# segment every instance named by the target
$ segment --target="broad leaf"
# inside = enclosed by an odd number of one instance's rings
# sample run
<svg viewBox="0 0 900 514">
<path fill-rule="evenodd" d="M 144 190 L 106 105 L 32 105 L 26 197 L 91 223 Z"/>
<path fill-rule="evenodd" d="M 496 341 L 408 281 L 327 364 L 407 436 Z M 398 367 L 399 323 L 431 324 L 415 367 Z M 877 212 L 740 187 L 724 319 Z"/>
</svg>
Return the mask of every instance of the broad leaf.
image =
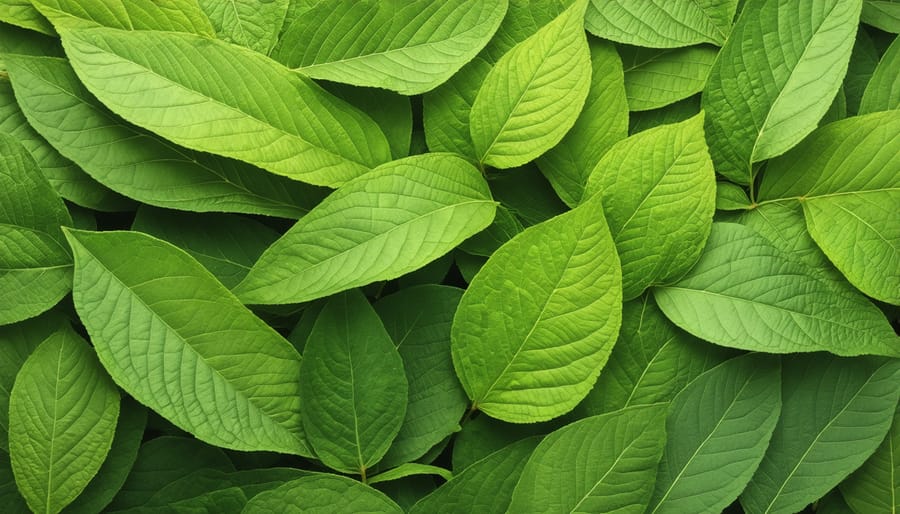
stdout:
<svg viewBox="0 0 900 514">
<path fill-rule="evenodd" d="M 350 182 L 333 193 L 296 224 L 264 253 L 235 291 L 247 303 L 270 304 L 298 303 L 378 281 L 396 278 L 419 268 L 443 255 L 467 238 L 488 226 L 493 218 L 495 207 L 486 183 L 476 168 L 462 158 L 446 154 L 427 154 L 392 162 Z"/>
<path fill-rule="evenodd" d="M 862 97 L 859 110 L 860 114 L 895 109 L 900 109 L 900 78 L 898 78 L 900 67 L 900 44 L 896 38 L 882 57 L 874 71 Z"/>
<path fill-rule="evenodd" d="M 309 77 L 363 86 L 380 87 L 408 95 L 420 94 L 433 89 L 448 79 L 485 46 L 500 24 L 507 9 L 507 0 L 447 0 L 439 2 L 420 0 L 339 0 L 335 2 L 319 2 L 296 19 L 286 31 L 273 55 L 277 60 Z"/>
<path fill-rule="evenodd" d="M 838 355 L 853 356 L 865 354 L 900 356 L 899 340 L 882 313 L 862 296 L 847 290 L 837 290 L 812 267 L 789 257 L 752 229 L 732 223 L 714 223 L 709 239 L 699 261 L 685 277 L 675 284 L 654 288 L 654 296 L 661 309 L 676 325 L 701 338 L 729 347 L 774 353 L 828 351 Z"/>
<path fill-rule="evenodd" d="M 741 503 L 748 514 L 767 512 L 796 512 L 826 493 L 862 464 L 879 446 L 890 426 L 900 394 L 900 361 L 870 358 L 848 359 L 822 354 L 796 357 L 783 363 L 782 386 L 783 409 L 767 452 L 755 475 L 741 497 Z"/>
<path fill-rule="evenodd" d="M 196 0 L 31 0 L 36 7 L 55 23 L 61 17 L 75 17 L 83 27 L 102 26 L 127 30 L 160 30 L 193 33 L 210 37 L 215 35 L 213 28 L 201 9 Z"/>
<path fill-rule="evenodd" d="M 264 54 L 268 54 L 275 44 L 282 29 L 289 5 L 291 0 L 232 0 L 228 1 L 214 0 L 199 0 L 199 5 L 208 17 L 219 38 L 251 49 Z"/>
<path fill-rule="evenodd" d="M 317 474 L 292 481 L 272 490 L 260 493 L 251 499 L 241 512 L 248 514 L 277 512 L 283 514 L 331 514 L 337 512 L 364 512 L 374 514 L 402 514 L 403 510 L 384 494 L 360 482 L 341 476 L 325 474 Z"/>
<path fill-rule="evenodd" d="M 657 48 L 672 48 L 707 42 L 720 45 L 728 38 L 738 0 L 668 0 L 664 2 L 649 0 L 591 0 L 586 16 L 585 25 L 588 30 L 598 36 L 627 44 Z"/>
<path fill-rule="evenodd" d="M 840 484 L 841 493 L 855 513 L 860 514 L 871 512 L 895 512 L 900 511 L 900 454 L 900 404 L 897 405 L 890 430 L 884 440 L 871 457 L 856 471 Z"/>
<path fill-rule="evenodd" d="M 470 130 L 476 156 L 481 163 L 500 168 L 509 168 L 521 165 L 534 159 L 556 145 L 573 125 L 585 102 L 591 83 L 590 53 L 583 29 L 583 16 L 587 0 L 576 0 L 572 6 L 529 38 L 515 46 L 501 58 L 486 76 L 472 106 L 470 117 Z"/>
<path fill-rule="evenodd" d="M 616 512 L 641 514 L 647 506 L 660 458 L 666 445 L 665 408 L 661 405 L 634 407 L 580 420 L 554 432 L 543 439 L 527 462 L 513 494 L 510 512 L 567 512 L 571 513 Z"/>
<path fill-rule="evenodd" d="M 696 262 L 709 234 L 715 209 L 715 175 L 703 134 L 703 114 L 680 123 L 658 127 L 634 135 L 616 144 L 605 154 L 591 174 L 585 189 L 585 197 L 598 195 L 618 251 L 622 266 L 623 296 L 626 300 L 635 298 L 651 285 L 670 282 L 683 276 Z"/>
<path fill-rule="evenodd" d="M 861 21 L 886 32 L 900 33 L 900 5 L 894 0 L 865 0 L 861 16 Z"/>
<path fill-rule="evenodd" d="M 10 398 L 10 423 L 9 444 L 12 466 L 19 489 L 34 512 L 57 513 L 77 497 L 101 467 L 112 443 L 119 411 L 119 393 L 88 344 L 68 327 L 49 337 L 37 347 L 19 371 Z"/>
<path fill-rule="evenodd" d="M 4 0 L 0 5 L 0 21 L 28 29 L 34 30 L 46 34 L 54 34 L 53 28 L 51 25 L 32 4 L 32 0 Z"/>
<path fill-rule="evenodd" d="M 728 361 L 705 373 L 689 384 L 672 402 L 666 424 L 668 440 L 660 465 L 648 513 L 721 512 L 738 497 L 750 480 L 766 451 L 781 410 L 781 370 L 778 358 L 761 354 L 749 354 Z"/>
<path fill-rule="evenodd" d="M 619 264 L 597 195 L 572 211 L 525 230 L 496 251 L 470 284 L 457 310 L 452 327 L 453 362 L 463 386 L 475 408 L 501 420 L 521 423 L 547 420 L 568 412 L 589 392 L 608 357 L 621 323 L 621 292 Z"/>
<path fill-rule="evenodd" d="M 359 291 L 351 291 L 332 297 L 320 312 L 305 347 L 305 357 L 300 375 L 301 414 L 310 445 L 319 459 L 328 466 L 339 471 L 361 474 L 364 481 L 368 469 L 375 465 L 385 454 L 399 431 L 406 411 L 408 388 L 402 360 L 385 328 L 365 297 Z"/>
<path fill-rule="evenodd" d="M 783 154 L 815 129 L 837 92 L 846 71 L 863 0 L 749 0 L 714 65 L 703 96 L 703 106 L 707 113 L 706 130 L 711 153 L 718 172 L 735 182 L 748 185 L 753 179 L 752 164 Z"/>
<path fill-rule="evenodd" d="M 89 90 L 112 111 L 129 121 L 183 146 L 245 161 L 275 173 L 316 185 L 337 186 L 390 159 L 390 151 L 383 133 L 369 117 L 323 90 L 315 84 L 256 52 L 224 42 L 187 34 L 149 31 L 123 31 L 104 28 L 69 30 L 58 27 L 73 68 Z M 172 55 L 176 57 L 191 66 L 171 66 Z"/>
<path fill-rule="evenodd" d="M 88 232 L 71 230 L 66 233 L 75 255 L 74 304 L 104 366 L 120 387 L 179 427 L 212 444 L 239 450 L 266 450 L 307 455 L 300 422 L 299 375 L 300 357 L 291 345 L 247 309 L 200 264 L 181 249 L 138 232 Z"/>
<path fill-rule="evenodd" d="M 675 49 L 658 50 L 624 46 L 619 48 L 624 68 L 624 82 L 629 110 L 640 111 L 655 109 L 668 105 L 700 92 L 704 88 L 709 72 L 718 53 L 718 49 L 707 45 Z"/>
</svg>

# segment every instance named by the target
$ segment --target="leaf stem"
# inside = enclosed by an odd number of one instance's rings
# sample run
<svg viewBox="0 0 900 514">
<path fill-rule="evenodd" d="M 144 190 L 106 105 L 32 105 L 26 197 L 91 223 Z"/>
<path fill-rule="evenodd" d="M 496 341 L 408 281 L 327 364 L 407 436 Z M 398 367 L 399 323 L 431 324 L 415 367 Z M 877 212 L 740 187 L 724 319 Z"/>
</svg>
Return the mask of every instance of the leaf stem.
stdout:
<svg viewBox="0 0 900 514">
<path fill-rule="evenodd" d="M 364 485 L 368 483 L 367 475 L 365 466 L 361 466 L 360 469 L 361 481 Z"/>
</svg>

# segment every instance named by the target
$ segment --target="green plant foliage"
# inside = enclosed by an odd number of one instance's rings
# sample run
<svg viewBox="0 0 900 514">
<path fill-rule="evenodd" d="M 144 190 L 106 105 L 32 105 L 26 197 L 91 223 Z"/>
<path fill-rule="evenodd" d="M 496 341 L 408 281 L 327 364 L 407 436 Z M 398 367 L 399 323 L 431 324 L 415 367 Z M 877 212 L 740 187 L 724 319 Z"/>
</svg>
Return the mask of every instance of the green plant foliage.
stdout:
<svg viewBox="0 0 900 514">
<path fill-rule="evenodd" d="M 201 10 L 196 0 L 31 0 L 35 7 L 52 21 L 62 16 L 76 17 L 84 27 L 102 26 L 127 30 L 161 30 L 192 33 L 213 37 L 215 32 L 210 22 Z"/>
<path fill-rule="evenodd" d="M 707 42 L 721 45 L 729 35 L 735 10 L 737 6 L 737 0 L 672 0 L 665 2 L 657 2 L 650 0 L 629 1 L 625 0 L 591 0 L 587 13 L 585 27 L 591 32 L 601 37 L 628 44 L 656 48 L 672 48 Z"/>
<path fill-rule="evenodd" d="M 895 412 L 891 426 L 883 442 L 866 462 L 840 485 L 840 490 L 843 496 L 854 512 L 860 513 L 869 512 L 890 512 L 900 510 L 900 458 L 897 454 L 900 443 L 900 403 Z"/>
<path fill-rule="evenodd" d="M 273 490 L 259 494 L 250 501 L 241 512 L 247 514 L 276 512 L 288 514 L 327 514 L 337 512 L 365 512 L 375 514 L 400 514 L 404 511 L 384 494 L 370 487 L 345 477 L 323 474 L 305 477 L 289 482 Z"/>
<path fill-rule="evenodd" d="M 227 41 L 244 46 L 264 54 L 268 54 L 275 44 L 281 31 L 286 18 L 291 0 L 247 0 L 223 2 L 212 0 L 199 0 L 199 6 L 208 17 L 219 37 Z"/>
<path fill-rule="evenodd" d="M 624 70 L 624 82 L 629 108 L 633 111 L 642 111 L 660 108 L 700 92 L 705 86 L 707 77 L 718 53 L 716 48 L 705 45 L 674 49 L 649 49 L 637 47 L 621 46 L 619 50 L 622 55 Z"/>
</svg>

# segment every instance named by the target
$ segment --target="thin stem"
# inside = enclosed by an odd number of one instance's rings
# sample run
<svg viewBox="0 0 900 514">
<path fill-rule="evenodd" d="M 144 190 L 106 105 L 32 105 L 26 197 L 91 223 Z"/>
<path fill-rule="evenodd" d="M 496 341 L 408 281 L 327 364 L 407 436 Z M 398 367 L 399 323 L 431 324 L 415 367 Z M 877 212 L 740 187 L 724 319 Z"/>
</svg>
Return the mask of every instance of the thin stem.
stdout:
<svg viewBox="0 0 900 514">
<path fill-rule="evenodd" d="M 360 469 L 361 479 L 362 483 L 366 484 L 367 482 L 367 476 L 366 469 L 363 465 Z"/>
</svg>

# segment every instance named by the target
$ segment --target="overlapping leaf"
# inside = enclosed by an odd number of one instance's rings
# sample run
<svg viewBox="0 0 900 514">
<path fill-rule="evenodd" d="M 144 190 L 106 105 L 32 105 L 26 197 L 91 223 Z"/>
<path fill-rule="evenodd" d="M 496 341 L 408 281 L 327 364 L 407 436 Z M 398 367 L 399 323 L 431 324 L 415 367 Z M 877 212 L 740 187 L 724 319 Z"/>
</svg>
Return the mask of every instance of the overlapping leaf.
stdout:
<svg viewBox="0 0 900 514">
<path fill-rule="evenodd" d="M 859 110 L 860 114 L 895 109 L 900 109 L 900 80 L 898 72 L 900 68 L 900 44 L 896 38 L 882 57 L 874 71 L 862 97 Z"/>
<path fill-rule="evenodd" d="M 129 30 L 160 30 L 193 33 L 211 37 L 215 35 L 215 31 L 198 4 L 196 0 L 32 0 L 33 4 L 52 21 L 67 17 L 79 19 L 78 23 L 85 27 L 100 26 Z"/>
<path fill-rule="evenodd" d="M 738 2 L 734 0 L 669 0 L 662 2 L 651 0 L 591 0 L 586 16 L 585 25 L 588 30 L 601 37 L 628 44 L 656 48 L 672 48 L 707 42 L 721 45 L 729 35 L 733 18 Z"/>
<path fill-rule="evenodd" d="M 679 49 L 657 50 L 634 47 L 620 47 L 619 51 L 622 55 L 624 71 L 624 82 L 629 109 L 633 111 L 641 111 L 659 108 L 683 99 L 701 91 L 704 87 L 710 70 L 718 53 L 717 49 L 704 45 Z"/>
<path fill-rule="evenodd" d="M 883 442 L 866 462 L 849 477 L 840 484 L 841 493 L 855 513 L 862 514 L 869 512 L 895 512 L 900 510 L 900 454 L 900 404 L 897 405 L 891 426 Z"/>
<path fill-rule="evenodd" d="M 261 493 L 251 499 L 242 512 L 248 513 L 265 512 L 276 512 L 288 514 L 327 514 L 337 512 L 364 512 L 376 514 L 402 514 L 403 510 L 386 495 L 360 482 L 342 476 L 323 474 L 318 474 L 313 476 L 305 477 L 289 482 L 275 489 Z"/>
<path fill-rule="evenodd" d="M 219 38 L 244 46 L 264 54 L 268 54 L 275 44 L 282 29 L 291 0 L 233 0 L 229 1 L 207 0 L 199 0 L 199 5 L 203 12 L 207 15 Z"/>
</svg>

